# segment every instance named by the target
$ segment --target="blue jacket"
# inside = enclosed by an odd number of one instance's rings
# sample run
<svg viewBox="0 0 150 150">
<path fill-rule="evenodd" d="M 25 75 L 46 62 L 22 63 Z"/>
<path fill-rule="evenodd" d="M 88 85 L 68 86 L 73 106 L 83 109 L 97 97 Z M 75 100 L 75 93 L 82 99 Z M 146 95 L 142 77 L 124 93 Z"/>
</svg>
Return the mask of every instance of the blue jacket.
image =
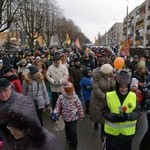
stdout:
<svg viewBox="0 0 150 150">
<path fill-rule="evenodd" d="M 90 100 L 92 88 L 92 77 L 83 77 L 80 82 L 80 85 L 82 89 L 83 93 L 83 97 L 85 101 L 88 100 Z"/>
</svg>

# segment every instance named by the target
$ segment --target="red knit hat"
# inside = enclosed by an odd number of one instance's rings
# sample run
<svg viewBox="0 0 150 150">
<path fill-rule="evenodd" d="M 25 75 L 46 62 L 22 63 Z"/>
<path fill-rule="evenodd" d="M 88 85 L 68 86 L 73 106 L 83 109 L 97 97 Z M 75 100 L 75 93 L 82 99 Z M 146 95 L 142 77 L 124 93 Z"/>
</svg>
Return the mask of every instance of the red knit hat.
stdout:
<svg viewBox="0 0 150 150">
<path fill-rule="evenodd" d="M 70 82 L 68 83 L 64 86 L 64 90 L 66 93 L 67 94 L 73 94 L 73 93 L 75 90 L 73 84 Z"/>
</svg>

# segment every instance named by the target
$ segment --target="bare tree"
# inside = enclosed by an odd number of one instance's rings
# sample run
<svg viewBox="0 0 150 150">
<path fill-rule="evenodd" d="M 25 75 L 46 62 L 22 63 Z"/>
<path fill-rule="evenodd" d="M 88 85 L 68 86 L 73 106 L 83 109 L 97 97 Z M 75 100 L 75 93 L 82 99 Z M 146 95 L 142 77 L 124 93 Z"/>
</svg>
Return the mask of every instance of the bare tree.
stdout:
<svg viewBox="0 0 150 150">
<path fill-rule="evenodd" d="M 62 15 L 62 11 L 57 4 L 58 3 L 54 0 L 50 0 L 52 1 L 48 1 L 47 6 L 47 10 L 48 10 L 45 15 L 44 19 L 43 30 L 41 34 L 46 43 L 47 47 L 51 46 L 50 45 L 51 37 L 56 34 L 56 31 L 57 21 L 60 16 L 62 16 L 61 13 Z"/>
<path fill-rule="evenodd" d="M 57 26 L 56 31 L 59 36 L 59 39 L 62 45 L 66 39 L 66 33 L 68 33 L 70 38 L 71 42 L 73 42 L 77 39 L 75 38 L 78 38 L 81 44 L 85 43 L 90 40 L 83 34 L 85 33 L 82 33 L 81 29 L 72 21 L 74 20 L 68 19 L 67 19 L 64 17 L 60 18 L 57 21 Z"/>
<path fill-rule="evenodd" d="M 2 32 L 8 29 L 9 29 L 10 26 L 14 19 L 17 12 L 19 8 L 23 2 L 23 0 L 0 0 L 0 32 Z"/>
<path fill-rule="evenodd" d="M 47 11 L 47 9 L 45 9 L 47 6 L 47 2 L 46 0 L 42 1 L 44 0 L 27 0 L 20 9 L 19 11 L 20 15 L 21 24 L 22 28 L 26 33 L 28 37 L 29 46 L 32 47 L 34 47 L 34 40 L 38 38 L 39 37 L 41 32 L 42 32 L 44 18 Z"/>
</svg>

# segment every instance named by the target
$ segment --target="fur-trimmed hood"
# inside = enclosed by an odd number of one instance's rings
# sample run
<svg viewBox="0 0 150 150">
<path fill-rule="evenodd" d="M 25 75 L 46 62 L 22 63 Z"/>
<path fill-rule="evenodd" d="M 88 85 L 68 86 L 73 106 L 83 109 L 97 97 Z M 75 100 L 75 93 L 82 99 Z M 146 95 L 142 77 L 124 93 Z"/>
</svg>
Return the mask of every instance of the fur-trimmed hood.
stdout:
<svg viewBox="0 0 150 150">
<path fill-rule="evenodd" d="M 24 77 L 25 82 L 29 85 L 30 84 L 31 84 L 33 80 L 35 80 L 39 83 L 41 83 L 43 81 L 43 77 L 42 73 L 39 72 L 38 74 L 40 75 L 36 78 L 33 78 L 31 74 L 30 76 L 30 73 L 27 73 Z"/>
</svg>

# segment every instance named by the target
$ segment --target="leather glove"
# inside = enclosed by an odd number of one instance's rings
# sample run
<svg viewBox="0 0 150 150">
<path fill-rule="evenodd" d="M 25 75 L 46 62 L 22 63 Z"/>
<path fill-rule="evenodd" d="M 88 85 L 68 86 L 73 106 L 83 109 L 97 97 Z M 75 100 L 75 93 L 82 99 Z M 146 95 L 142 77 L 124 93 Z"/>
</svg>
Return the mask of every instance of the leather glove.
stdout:
<svg viewBox="0 0 150 150">
<path fill-rule="evenodd" d="M 127 121 L 128 117 L 126 113 L 120 114 L 112 113 L 111 116 L 110 121 L 113 122 L 123 122 Z"/>
<path fill-rule="evenodd" d="M 120 122 L 120 121 L 122 117 L 120 114 L 112 113 L 111 113 L 107 119 L 108 121 L 113 122 Z"/>
<path fill-rule="evenodd" d="M 116 116 L 117 122 L 124 122 L 128 120 L 128 115 L 125 113 L 121 114 L 120 114 Z"/>
<path fill-rule="evenodd" d="M 120 116 L 122 116 L 122 118 L 120 122 L 124 122 L 128 120 L 128 116 L 127 113 L 124 113 Z"/>
</svg>

